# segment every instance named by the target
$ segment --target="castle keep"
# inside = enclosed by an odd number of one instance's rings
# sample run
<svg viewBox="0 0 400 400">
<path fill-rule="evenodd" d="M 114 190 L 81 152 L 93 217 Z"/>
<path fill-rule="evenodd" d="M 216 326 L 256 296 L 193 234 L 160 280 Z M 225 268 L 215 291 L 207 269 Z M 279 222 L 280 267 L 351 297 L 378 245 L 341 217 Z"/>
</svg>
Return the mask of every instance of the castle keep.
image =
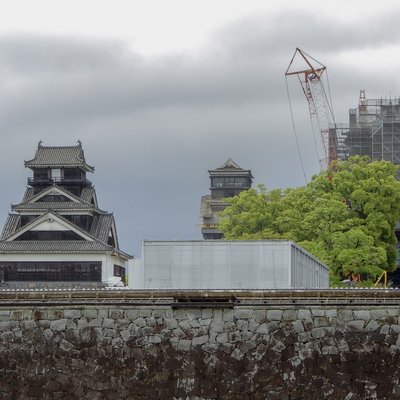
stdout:
<svg viewBox="0 0 400 400">
<path fill-rule="evenodd" d="M 0 242 L 0 279 L 3 285 L 14 287 L 32 287 L 76 285 L 99 286 L 110 277 L 117 276 L 124 281 L 127 262 L 132 257 L 119 249 L 116 227 L 113 215 L 99 208 L 93 183 L 87 179 L 87 173 L 94 173 L 94 167 L 86 163 L 83 149 L 80 141 L 76 146 L 60 147 L 46 147 L 40 141 L 34 158 L 25 162 L 25 166 L 33 171 L 33 176 L 28 178 L 28 185 L 21 202 L 11 206 L 11 211 L 4 226 Z"/>
</svg>

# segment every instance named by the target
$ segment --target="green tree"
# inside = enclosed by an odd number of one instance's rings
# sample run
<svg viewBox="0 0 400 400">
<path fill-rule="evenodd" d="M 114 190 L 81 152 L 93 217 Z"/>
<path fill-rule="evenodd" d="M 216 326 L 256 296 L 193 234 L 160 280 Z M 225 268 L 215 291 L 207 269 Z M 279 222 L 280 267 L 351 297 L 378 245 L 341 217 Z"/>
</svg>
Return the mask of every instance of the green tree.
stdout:
<svg viewBox="0 0 400 400">
<path fill-rule="evenodd" d="M 276 238 L 280 238 L 279 230 L 275 222 L 281 212 L 281 207 L 282 195 L 280 190 L 275 190 L 268 192 L 263 185 L 259 185 L 256 189 L 251 189 L 241 192 L 238 196 L 225 199 L 230 205 L 223 211 L 221 224 L 220 226 L 226 239 L 241 239 Z"/>
<path fill-rule="evenodd" d="M 397 242 L 394 232 L 397 223 L 400 219 L 400 183 L 396 177 L 400 168 L 387 161 L 377 161 L 371 162 L 366 158 L 357 156 L 343 162 L 339 161 L 333 167 L 313 177 L 310 183 L 302 187 L 284 190 L 276 189 L 268 192 L 263 185 L 243 192 L 238 196 L 226 200 L 230 204 L 221 214 L 220 228 L 226 239 L 286 239 L 293 240 L 327 264 L 330 268 L 332 280 L 337 282 L 351 275 L 359 275 L 364 279 L 374 279 L 384 271 L 391 271 L 396 267 L 397 249 Z"/>
</svg>

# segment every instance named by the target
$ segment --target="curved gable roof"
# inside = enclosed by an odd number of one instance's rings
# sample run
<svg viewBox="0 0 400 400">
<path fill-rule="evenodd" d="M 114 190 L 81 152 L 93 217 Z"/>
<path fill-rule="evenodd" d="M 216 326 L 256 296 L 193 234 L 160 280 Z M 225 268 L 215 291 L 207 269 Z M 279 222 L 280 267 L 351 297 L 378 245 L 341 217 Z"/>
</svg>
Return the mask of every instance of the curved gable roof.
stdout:
<svg viewBox="0 0 400 400">
<path fill-rule="evenodd" d="M 23 201 L 18 204 L 11 205 L 11 209 L 18 211 L 24 210 L 35 211 L 41 211 L 49 209 L 56 210 L 91 210 L 103 214 L 107 212 L 98 208 L 94 189 L 92 188 L 84 193 L 79 197 L 60 186 L 55 184 L 34 195 L 32 191 L 25 195 Z M 70 200 L 68 201 L 61 201 L 53 202 L 55 201 L 39 202 L 38 200 L 47 195 L 51 195 L 54 194 L 60 194 Z M 93 203 L 90 199 L 94 199 Z"/>
<path fill-rule="evenodd" d="M 227 160 L 221 165 L 218 168 L 211 170 L 208 171 L 210 176 L 219 176 L 241 175 L 249 176 L 252 180 L 253 178 L 251 171 L 252 170 L 246 170 L 241 167 L 230 158 Z"/>
<path fill-rule="evenodd" d="M 41 142 L 39 142 L 34 158 L 28 161 L 25 161 L 25 167 L 32 168 L 44 168 L 49 167 L 53 168 L 66 167 L 78 167 L 88 172 L 94 172 L 94 167 L 87 164 L 85 160 L 84 152 L 80 142 L 75 146 L 56 146 L 52 147 L 48 146 L 42 146 Z"/>
</svg>

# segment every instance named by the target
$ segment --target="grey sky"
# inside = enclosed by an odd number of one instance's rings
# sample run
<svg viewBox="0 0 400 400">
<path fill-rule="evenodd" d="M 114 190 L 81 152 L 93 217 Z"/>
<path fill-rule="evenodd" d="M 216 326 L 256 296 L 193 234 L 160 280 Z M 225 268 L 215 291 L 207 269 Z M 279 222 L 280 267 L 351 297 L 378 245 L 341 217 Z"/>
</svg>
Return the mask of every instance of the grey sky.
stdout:
<svg viewBox="0 0 400 400">
<path fill-rule="evenodd" d="M 284 73 L 297 45 L 327 65 L 337 121 L 347 122 L 348 107 L 356 107 L 360 89 L 365 89 L 369 98 L 399 95 L 399 60 L 400 32 L 395 26 L 400 16 L 400 7 L 375 15 L 373 21 L 337 19 L 325 13 L 320 15 L 288 8 L 249 14 L 239 10 L 234 19 L 212 29 L 200 46 L 190 50 L 168 51 L 144 55 L 124 35 L 108 34 L 106 28 L 103 36 L 64 32 L 57 34 L 25 29 L 0 30 L 0 130 L 3 138 L 0 150 L 0 177 L 3 189 L 0 195 L 0 223 L 4 222 L 10 204 L 21 200 L 29 173 L 23 166 L 24 159 L 32 159 L 39 139 L 46 145 L 73 145 L 78 139 L 82 140 L 87 161 L 97 169 L 91 178 L 96 186 L 100 207 L 115 213 L 121 246 L 124 251 L 139 255 L 140 239 L 200 239 L 199 212 L 200 196 L 208 193 L 209 183 L 207 170 L 217 167 L 230 157 L 243 167 L 252 170 L 256 182 L 271 188 L 303 185 L 304 181 L 294 139 L 286 93 Z M 289 84 L 307 177 L 317 172 L 319 168 L 312 141 L 306 102 L 295 80 Z"/>
</svg>

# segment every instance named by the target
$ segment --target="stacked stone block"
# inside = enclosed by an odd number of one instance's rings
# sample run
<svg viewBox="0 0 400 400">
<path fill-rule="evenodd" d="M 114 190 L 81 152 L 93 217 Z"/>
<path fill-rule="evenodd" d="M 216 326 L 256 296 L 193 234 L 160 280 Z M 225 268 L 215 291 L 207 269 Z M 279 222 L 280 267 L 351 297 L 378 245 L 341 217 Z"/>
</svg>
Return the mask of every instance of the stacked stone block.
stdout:
<svg viewBox="0 0 400 400">
<path fill-rule="evenodd" d="M 399 307 L 389 306 L 363 307 L 331 307 L 327 306 L 272 308 L 264 307 L 206 308 L 134 307 L 82 306 L 65 308 L 64 307 L 9 307 L 0 309 L 0 399 L 262 399 L 389 399 L 400 398 L 399 380 L 400 340 Z"/>
</svg>

